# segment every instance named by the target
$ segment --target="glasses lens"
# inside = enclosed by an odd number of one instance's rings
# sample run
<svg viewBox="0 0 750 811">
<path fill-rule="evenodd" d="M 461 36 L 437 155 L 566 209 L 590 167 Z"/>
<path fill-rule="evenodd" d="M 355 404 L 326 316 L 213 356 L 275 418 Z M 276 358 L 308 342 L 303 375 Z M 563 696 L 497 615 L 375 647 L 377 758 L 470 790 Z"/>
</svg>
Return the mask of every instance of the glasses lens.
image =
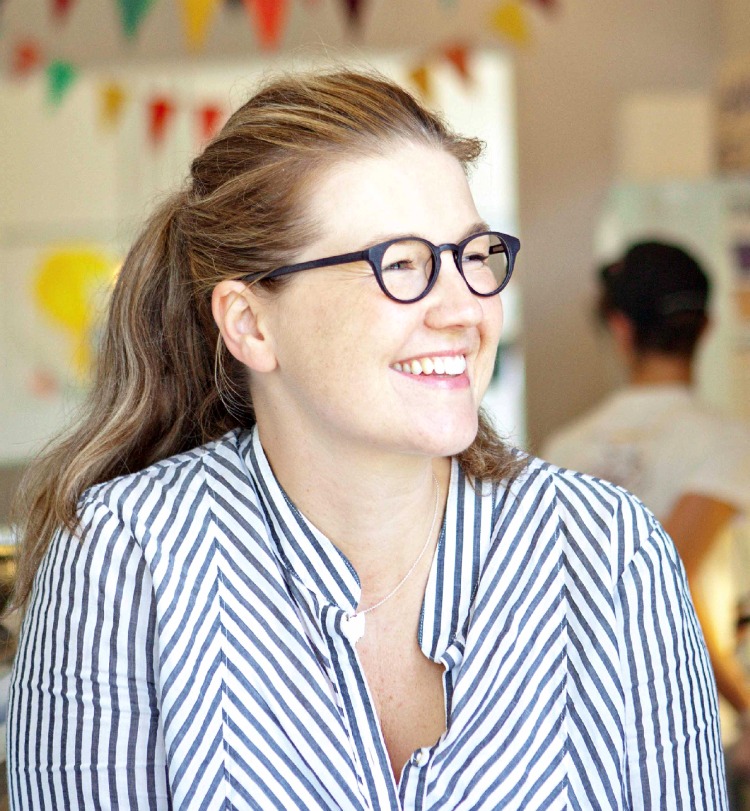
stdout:
<svg viewBox="0 0 750 811">
<path fill-rule="evenodd" d="M 509 258 L 506 246 L 499 235 L 492 233 L 484 233 L 476 236 L 466 243 L 461 257 L 463 274 L 470 288 L 476 293 L 482 295 L 493 294 L 501 288 L 508 277 L 509 265 Z"/>
<path fill-rule="evenodd" d="M 388 246 L 383 256 L 381 264 L 381 274 L 384 285 L 390 295 L 399 300 L 407 302 L 419 297 L 427 287 L 434 272 L 434 261 L 431 249 L 427 243 L 417 239 L 404 239 L 395 242 Z"/>
</svg>

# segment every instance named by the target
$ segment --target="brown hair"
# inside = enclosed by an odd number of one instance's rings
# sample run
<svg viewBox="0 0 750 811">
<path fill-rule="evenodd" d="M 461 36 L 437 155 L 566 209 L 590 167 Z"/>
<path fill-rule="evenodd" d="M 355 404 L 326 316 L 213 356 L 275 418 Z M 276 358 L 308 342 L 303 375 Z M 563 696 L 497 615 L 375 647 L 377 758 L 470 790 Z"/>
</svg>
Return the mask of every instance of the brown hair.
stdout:
<svg viewBox="0 0 750 811">
<path fill-rule="evenodd" d="M 142 469 L 151 463 L 216 438 L 237 426 L 252 427 L 254 417 L 244 368 L 223 348 L 210 310 L 211 291 L 219 281 L 269 271 L 291 259 L 290 250 L 309 243 L 311 224 L 307 204 L 312 181 L 320 172 L 343 158 L 380 154 L 395 142 L 418 142 L 448 151 L 467 168 L 482 152 L 479 140 L 458 136 L 403 89 L 380 76 L 345 71 L 284 76 L 266 85 L 231 117 L 217 138 L 193 161 L 188 186 L 164 202 L 149 221 L 126 258 L 112 296 L 92 391 L 80 423 L 68 435 L 54 443 L 29 469 L 19 501 L 17 524 L 21 539 L 15 603 L 23 605 L 31 591 L 34 575 L 57 527 L 76 528 L 77 504 L 84 490 L 97 483 Z M 477 439 L 459 458 L 469 476 L 499 480 L 519 470 L 518 458 L 499 438 L 483 414 Z M 218 386 L 216 368 L 222 370 Z"/>
</svg>

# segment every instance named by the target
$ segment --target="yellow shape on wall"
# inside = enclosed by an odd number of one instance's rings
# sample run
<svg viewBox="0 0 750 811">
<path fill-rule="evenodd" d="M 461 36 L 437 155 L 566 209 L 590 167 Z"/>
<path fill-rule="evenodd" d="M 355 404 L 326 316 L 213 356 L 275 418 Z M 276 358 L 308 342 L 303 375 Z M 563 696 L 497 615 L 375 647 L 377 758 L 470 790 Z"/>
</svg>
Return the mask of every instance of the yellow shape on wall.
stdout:
<svg viewBox="0 0 750 811">
<path fill-rule="evenodd" d="M 85 379 L 91 370 L 97 320 L 100 313 L 97 302 L 112 283 L 117 271 L 117 263 L 99 248 L 87 246 L 68 246 L 52 250 L 43 258 L 34 275 L 33 282 L 33 294 L 35 304 L 41 313 L 56 326 L 63 329 L 70 339 L 72 347 L 71 358 L 76 375 Z"/>
<path fill-rule="evenodd" d="M 529 41 L 529 27 L 527 22 L 525 9 L 519 0 L 503 0 L 495 9 L 491 16 L 491 25 L 498 32 L 516 44 L 523 45 Z"/>
</svg>

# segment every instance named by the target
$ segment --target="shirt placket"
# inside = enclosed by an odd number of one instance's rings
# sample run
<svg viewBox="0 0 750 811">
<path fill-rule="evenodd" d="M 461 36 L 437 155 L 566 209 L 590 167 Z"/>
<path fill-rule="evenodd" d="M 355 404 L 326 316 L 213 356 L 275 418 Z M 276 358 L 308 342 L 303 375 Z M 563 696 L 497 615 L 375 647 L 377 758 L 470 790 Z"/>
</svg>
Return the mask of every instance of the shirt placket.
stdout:
<svg viewBox="0 0 750 811">
<path fill-rule="evenodd" d="M 363 795 L 372 811 L 400 811 L 401 807 L 375 708 L 355 646 L 350 641 L 342 631 L 342 620 L 346 613 L 338 607 L 331 606 L 323 611 L 323 628 L 329 644 L 330 658 L 343 705 L 358 771 L 358 779 Z"/>
</svg>

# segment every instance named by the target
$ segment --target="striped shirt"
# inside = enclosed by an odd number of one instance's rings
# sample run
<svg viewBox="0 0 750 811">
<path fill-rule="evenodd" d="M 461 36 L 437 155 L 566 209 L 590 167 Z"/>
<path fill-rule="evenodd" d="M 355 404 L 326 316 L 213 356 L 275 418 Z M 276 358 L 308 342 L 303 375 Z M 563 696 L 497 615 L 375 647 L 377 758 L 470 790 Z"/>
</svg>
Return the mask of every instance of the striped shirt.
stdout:
<svg viewBox="0 0 750 811">
<path fill-rule="evenodd" d="M 273 475 L 255 432 L 235 431 L 216 442 L 91 489 L 81 501 L 83 540 L 58 532 L 39 570 L 15 661 L 8 722 L 9 789 L 12 809 L 345 809 L 464 809 L 726 809 L 724 775 L 712 676 L 677 554 L 655 519 L 637 500 L 614 486 L 534 460 L 510 486 L 472 487 L 454 460 L 444 524 L 426 589 L 418 640 L 424 654 L 443 666 L 447 730 L 433 746 L 414 752 L 396 785 L 357 651 L 342 632 L 342 617 L 356 610 L 361 590 L 355 571 L 338 549 L 295 510 Z"/>
</svg>

